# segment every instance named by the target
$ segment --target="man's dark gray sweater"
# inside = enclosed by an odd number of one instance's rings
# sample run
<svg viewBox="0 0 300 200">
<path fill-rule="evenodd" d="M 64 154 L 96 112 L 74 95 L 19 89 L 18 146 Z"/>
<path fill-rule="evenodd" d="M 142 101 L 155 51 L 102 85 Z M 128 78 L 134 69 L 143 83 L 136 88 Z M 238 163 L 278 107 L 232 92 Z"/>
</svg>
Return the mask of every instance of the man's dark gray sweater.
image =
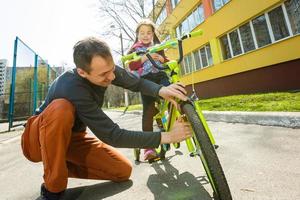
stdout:
<svg viewBox="0 0 300 200">
<path fill-rule="evenodd" d="M 52 83 L 44 103 L 39 108 L 36 113 L 37 114 L 41 113 L 53 100 L 61 98 L 65 99 L 71 102 L 75 108 L 76 115 L 74 125 L 72 131 L 75 133 L 85 131 L 87 126 L 101 141 L 116 147 L 128 147 L 133 148 L 137 147 L 142 148 L 149 148 L 158 147 L 161 137 L 161 132 L 149 132 L 133 131 L 122 129 L 105 114 L 101 108 L 103 103 L 106 88 L 92 84 L 87 80 L 78 75 L 76 69 L 65 72 Z M 158 91 L 160 90 L 161 86 L 147 80 L 138 78 L 117 66 L 115 72 L 116 77 L 112 84 L 137 92 L 141 92 L 146 95 L 158 97 Z"/>
</svg>

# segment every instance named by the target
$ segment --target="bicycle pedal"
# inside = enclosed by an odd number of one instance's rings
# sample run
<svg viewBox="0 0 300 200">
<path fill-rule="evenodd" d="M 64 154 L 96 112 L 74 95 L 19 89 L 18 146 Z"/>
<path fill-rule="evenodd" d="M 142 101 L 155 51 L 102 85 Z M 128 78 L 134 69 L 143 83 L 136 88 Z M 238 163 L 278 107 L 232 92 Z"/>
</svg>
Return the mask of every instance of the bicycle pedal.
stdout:
<svg viewBox="0 0 300 200">
<path fill-rule="evenodd" d="M 191 157 L 199 156 L 200 154 L 197 152 L 192 152 L 188 155 Z"/>
<path fill-rule="evenodd" d="M 191 157 L 195 157 L 195 155 L 192 151 L 189 155 Z"/>
<path fill-rule="evenodd" d="M 165 160 L 165 156 L 160 156 L 160 160 Z"/>
</svg>

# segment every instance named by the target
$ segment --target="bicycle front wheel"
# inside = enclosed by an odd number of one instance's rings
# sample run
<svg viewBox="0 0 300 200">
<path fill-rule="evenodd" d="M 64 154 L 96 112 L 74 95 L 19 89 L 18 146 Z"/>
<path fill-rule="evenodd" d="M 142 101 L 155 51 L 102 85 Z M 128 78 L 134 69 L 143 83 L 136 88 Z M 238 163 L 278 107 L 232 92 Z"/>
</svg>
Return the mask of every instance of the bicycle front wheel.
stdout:
<svg viewBox="0 0 300 200">
<path fill-rule="evenodd" d="M 205 170 L 213 189 L 214 193 L 219 200 L 232 200 L 231 193 L 226 179 L 221 165 L 216 153 L 213 145 L 211 142 L 202 122 L 199 117 L 193 105 L 189 103 L 185 103 L 182 107 L 183 111 L 191 125 L 194 132 L 193 139 L 197 141 L 195 141 L 197 149 L 198 150 L 197 155 L 199 155 L 202 162 Z"/>
</svg>

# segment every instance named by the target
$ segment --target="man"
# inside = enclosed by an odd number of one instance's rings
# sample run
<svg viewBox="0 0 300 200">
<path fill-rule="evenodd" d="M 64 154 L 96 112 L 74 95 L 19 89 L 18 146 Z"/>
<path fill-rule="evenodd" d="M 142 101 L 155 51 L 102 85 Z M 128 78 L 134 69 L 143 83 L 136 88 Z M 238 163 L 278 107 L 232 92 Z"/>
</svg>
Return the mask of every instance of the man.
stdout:
<svg viewBox="0 0 300 200">
<path fill-rule="evenodd" d="M 163 87 L 147 80 L 139 79 L 115 65 L 109 48 L 106 43 L 95 38 L 87 38 L 77 43 L 74 47 L 73 59 L 77 68 L 64 73 L 54 81 L 44 102 L 37 111 L 35 115 L 28 119 L 22 138 L 22 147 L 24 155 L 31 161 L 36 162 L 42 161 L 44 166 L 44 182 L 41 187 L 41 199 L 58 199 L 66 188 L 68 177 L 105 180 L 111 180 L 117 182 L 128 180 L 131 174 L 132 168 L 130 161 L 111 146 L 133 148 L 156 148 L 162 143 L 179 142 L 191 136 L 190 126 L 184 122 L 177 121 L 170 133 L 164 132 L 147 132 L 131 131 L 122 129 L 109 118 L 101 109 L 103 102 L 105 90 L 111 83 L 134 91 L 139 91 L 147 95 L 160 96 L 173 102 L 175 97 L 186 101 L 186 91 L 179 85 L 174 85 Z M 96 137 L 86 134 L 86 126 L 90 129 Z"/>
</svg>

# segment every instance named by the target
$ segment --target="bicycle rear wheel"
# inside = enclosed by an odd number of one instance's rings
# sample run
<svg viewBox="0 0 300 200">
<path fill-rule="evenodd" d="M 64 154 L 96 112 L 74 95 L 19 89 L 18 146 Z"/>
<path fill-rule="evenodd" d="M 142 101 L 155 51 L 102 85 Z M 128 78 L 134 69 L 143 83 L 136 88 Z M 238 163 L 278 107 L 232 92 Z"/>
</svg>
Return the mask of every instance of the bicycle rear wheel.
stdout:
<svg viewBox="0 0 300 200">
<path fill-rule="evenodd" d="M 231 193 L 226 179 L 221 165 L 216 153 L 213 145 L 210 140 L 201 120 L 200 119 L 193 105 L 189 103 L 182 104 L 182 109 L 187 118 L 191 125 L 194 132 L 193 140 L 196 140 L 196 144 L 197 150 L 199 150 L 198 154 L 201 160 L 205 170 L 213 189 L 214 193 L 219 200 L 232 200 Z"/>
</svg>

